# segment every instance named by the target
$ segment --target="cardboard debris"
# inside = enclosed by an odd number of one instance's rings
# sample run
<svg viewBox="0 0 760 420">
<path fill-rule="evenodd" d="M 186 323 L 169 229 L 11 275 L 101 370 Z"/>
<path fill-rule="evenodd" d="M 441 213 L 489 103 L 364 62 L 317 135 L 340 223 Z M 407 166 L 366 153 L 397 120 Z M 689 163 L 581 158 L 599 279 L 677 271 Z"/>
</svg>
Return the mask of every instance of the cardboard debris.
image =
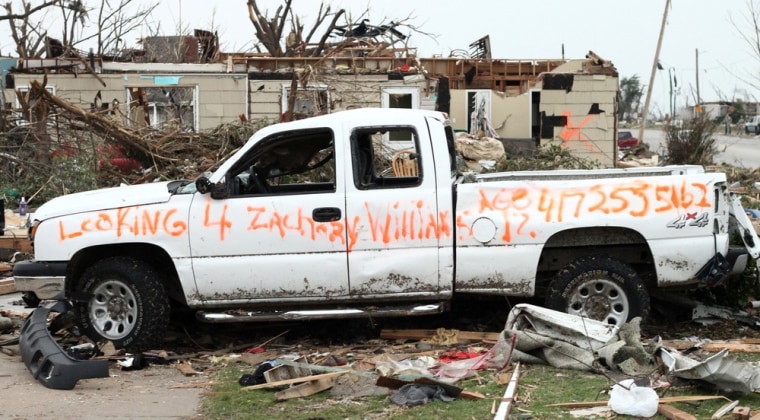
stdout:
<svg viewBox="0 0 760 420">
<path fill-rule="evenodd" d="M 240 361 L 248 364 L 252 366 L 257 366 L 265 361 L 275 359 L 277 356 L 277 352 L 271 351 L 266 351 L 261 353 L 252 353 L 244 352 L 240 354 Z"/>
</svg>

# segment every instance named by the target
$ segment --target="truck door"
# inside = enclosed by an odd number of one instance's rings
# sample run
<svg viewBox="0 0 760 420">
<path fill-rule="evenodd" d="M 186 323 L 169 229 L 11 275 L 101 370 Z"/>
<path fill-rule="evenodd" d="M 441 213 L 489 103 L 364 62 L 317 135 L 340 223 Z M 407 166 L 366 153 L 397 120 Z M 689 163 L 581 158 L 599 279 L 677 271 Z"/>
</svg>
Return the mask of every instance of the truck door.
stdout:
<svg viewBox="0 0 760 420">
<path fill-rule="evenodd" d="M 404 294 L 410 296 L 429 296 L 441 293 L 439 281 L 439 249 L 441 237 L 447 235 L 446 220 L 442 220 L 436 193 L 436 173 L 430 149 L 430 135 L 422 122 L 420 125 L 354 128 L 350 135 L 351 166 L 346 169 L 346 222 L 348 234 L 348 252 L 350 291 L 352 298 L 371 298 L 391 294 Z M 425 149 L 429 153 L 419 153 Z"/>
<path fill-rule="evenodd" d="M 247 300 L 281 301 L 288 298 L 308 301 L 349 295 L 346 253 L 347 246 L 344 226 L 345 202 L 341 177 L 335 175 L 344 169 L 335 147 L 334 132 L 328 128 L 310 128 L 304 130 L 281 132 L 261 140 L 231 167 L 224 179 L 225 186 L 213 197 L 197 193 L 191 206 L 189 228 L 193 270 L 196 280 L 198 300 L 242 301 Z"/>
</svg>

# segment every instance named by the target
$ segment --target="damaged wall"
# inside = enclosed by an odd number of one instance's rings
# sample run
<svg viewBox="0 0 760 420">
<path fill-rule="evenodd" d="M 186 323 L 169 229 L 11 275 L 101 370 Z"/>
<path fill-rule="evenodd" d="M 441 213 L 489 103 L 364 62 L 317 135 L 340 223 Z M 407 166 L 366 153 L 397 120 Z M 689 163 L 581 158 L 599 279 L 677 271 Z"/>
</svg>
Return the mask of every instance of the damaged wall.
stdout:
<svg viewBox="0 0 760 420">
<path fill-rule="evenodd" d="M 579 157 L 597 161 L 606 167 L 614 167 L 617 146 L 616 139 L 618 78 L 614 76 L 602 74 L 568 73 L 550 73 L 543 76 L 539 113 L 541 121 L 540 145 L 551 143 L 560 144 Z"/>
<path fill-rule="evenodd" d="M 423 80 L 406 81 L 402 80 L 389 80 L 388 75 L 321 75 L 309 82 L 305 88 L 299 83 L 298 92 L 299 100 L 295 108 L 296 117 L 325 113 L 326 107 L 332 112 L 348 109 L 385 106 L 383 99 L 384 91 L 391 88 L 392 92 L 385 94 L 390 96 L 391 107 L 407 105 L 405 103 L 395 105 L 392 94 L 410 95 L 414 97 L 413 108 L 426 109 L 435 109 L 433 90 L 430 82 Z M 287 96 L 291 86 L 291 81 L 286 75 L 279 80 L 265 80 L 252 73 L 249 82 L 251 111 L 249 115 L 251 119 L 263 119 L 278 120 L 287 107 Z"/>
<path fill-rule="evenodd" d="M 72 104 L 91 111 L 97 110 L 120 119 L 126 124 L 129 118 L 133 124 L 164 123 L 170 125 L 179 123 L 171 119 L 183 119 L 183 128 L 198 131 L 213 128 L 247 114 L 245 74 L 167 74 L 115 73 L 110 74 L 98 74 L 98 80 L 89 75 L 63 74 L 48 74 L 47 87 L 53 89 L 56 96 Z M 16 89 L 25 90 L 33 80 L 42 81 L 43 75 L 18 73 L 13 75 Z M 5 97 L 9 104 L 16 104 L 16 97 L 13 89 L 5 89 Z M 127 105 L 131 98 L 132 106 Z"/>
<path fill-rule="evenodd" d="M 498 136 L 503 139 L 534 139 L 540 145 L 555 143 L 560 144 L 579 157 L 597 161 L 604 167 L 615 167 L 617 145 L 616 139 L 618 78 L 616 73 L 602 74 L 586 60 L 569 60 L 552 71 L 543 73 L 534 88 L 518 96 L 510 96 L 506 93 L 494 90 L 451 89 L 451 116 L 454 129 L 460 131 L 468 131 L 470 124 L 470 112 L 474 109 L 472 92 L 481 92 L 489 98 L 488 117 Z"/>
<path fill-rule="evenodd" d="M 170 73 L 159 75 L 129 72 L 101 74 L 97 76 L 103 83 L 90 75 L 60 74 L 49 74 L 47 85 L 55 95 L 72 104 L 88 110 L 100 110 L 124 121 L 131 120 L 133 124 L 165 123 L 172 118 L 184 118 L 184 127 L 199 131 L 211 129 L 244 116 L 250 120 L 262 118 L 277 122 L 287 107 L 287 94 L 291 86 L 290 74 L 269 74 L 265 80 L 256 74 L 194 74 Z M 414 108 L 435 109 L 435 82 L 421 77 L 390 77 L 386 75 L 335 75 L 313 77 L 304 89 L 299 82 L 299 99 L 296 111 L 299 117 L 346 109 L 384 106 L 384 91 L 390 107 L 410 105 Z M 43 75 L 16 73 L 15 88 L 27 89 L 32 80 L 41 80 Z M 395 95 L 414 97 L 413 103 L 394 104 Z M 5 97 L 9 104 L 16 104 L 14 89 L 5 89 Z M 182 106 L 183 111 L 171 110 Z M 126 106 L 131 99 L 132 106 Z"/>
</svg>

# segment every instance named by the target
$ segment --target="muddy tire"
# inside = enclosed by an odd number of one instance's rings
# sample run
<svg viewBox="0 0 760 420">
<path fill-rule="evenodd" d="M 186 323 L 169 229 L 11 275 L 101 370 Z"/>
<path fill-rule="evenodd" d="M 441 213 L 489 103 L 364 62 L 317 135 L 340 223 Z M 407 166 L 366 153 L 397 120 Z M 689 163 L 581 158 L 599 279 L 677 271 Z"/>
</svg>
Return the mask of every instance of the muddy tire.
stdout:
<svg viewBox="0 0 760 420">
<path fill-rule="evenodd" d="M 157 271 L 144 262 L 128 257 L 115 257 L 102 260 L 85 270 L 79 283 L 78 294 L 89 297 L 86 302 L 76 303 L 77 324 L 81 332 L 96 341 L 110 340 L 116 348 L 123 348 L 136 353 L 158 344 L 168 324 L 170 315 L 170 303 Z"/>
<path fill-rule="evenodd" d="M 621 325 L 635 317 L 646 319 L 649 312 L 650 302 L 648 291 L 636 272 L 628 265 L 618 260 L 605 256 L 590 256 L 581 258 L 568 265 L 558 272 L 551 285 L 546 298 L 546 306 L 552 309 L 586 317 L 616 325 Z"/>
</svg>

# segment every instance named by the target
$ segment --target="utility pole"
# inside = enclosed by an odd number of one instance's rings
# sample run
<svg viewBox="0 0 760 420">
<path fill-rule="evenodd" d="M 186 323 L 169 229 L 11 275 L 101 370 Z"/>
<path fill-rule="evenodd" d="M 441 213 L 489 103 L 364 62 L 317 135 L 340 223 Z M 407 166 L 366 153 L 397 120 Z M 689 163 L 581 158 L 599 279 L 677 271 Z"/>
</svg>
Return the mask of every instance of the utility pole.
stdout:
<svg viewBox="0 0 760 420">
<path fill-rule="evenodd" d="M 699 85 L 699 50 L 695 48 L 695 52 L 696 82 L 696 98 L 697 104 L 696 104 L 700 111 L 701 111 L 701 101 Z"/>
<path fill-rule="evenodd" d="M 648 114 L 648 110 L 656 71 L 660 53 L 664 30 L 667 20 L 667 15 L 670 5 L 670 0 L 666 0 L 665 10 L 664 10 L 655 56 L 653 61 L 649 84 L 647 90 L 647 94 L 643 111 L 642 112 L 642 120 L 640 125 L 638 137 L 639 141 L 643 141 L 643 136 Z"/>
<path fill-rule="evenodd" d="M 669 100 L 670 110 L 670 120 L 673 121 L 675 120 L 675 115 L 673 103 L 673 85 L 672 72 L 672 68 L 668 68 L 669 78 L 669 86 L 670 88 L 669 92 L 669 96 L 670 102 Z"/>
</svg>

